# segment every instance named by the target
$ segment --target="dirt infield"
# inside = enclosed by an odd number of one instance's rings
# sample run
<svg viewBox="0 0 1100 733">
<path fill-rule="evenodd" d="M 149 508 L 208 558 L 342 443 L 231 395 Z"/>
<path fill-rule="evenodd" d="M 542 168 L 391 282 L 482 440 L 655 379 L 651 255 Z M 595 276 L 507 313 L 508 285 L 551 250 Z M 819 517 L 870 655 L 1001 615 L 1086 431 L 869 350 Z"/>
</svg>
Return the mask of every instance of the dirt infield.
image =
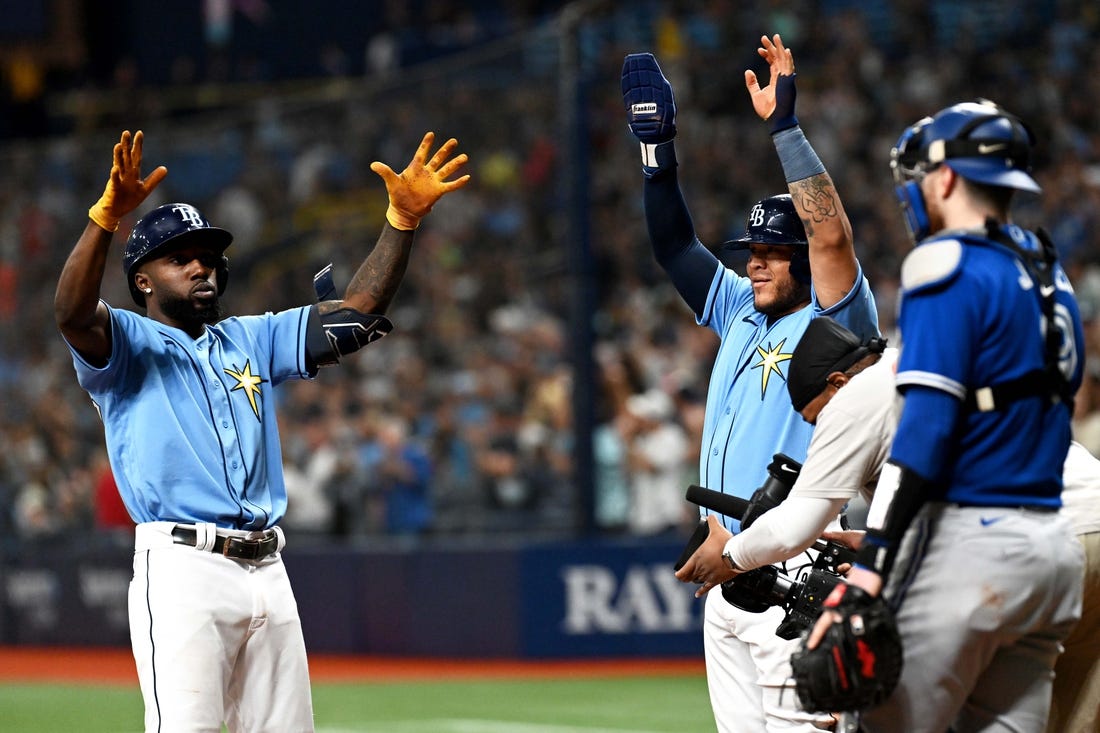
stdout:
<svg viewBox="0 0 1100 733">
<path fill-rule="evenodd" d="M 641 676 L 657 674 L 702 674 L 704 670 L 703 658 L 692 659 L 547 660 L 543 661 L 420 659 L 310 655 L 311 678 L 319 682 L 385 681 L 427 679 Z M 100 648 L 0 647 L 0 682 L 75 682 L 97 684 L 138 684 L 133 659 L 128 649 Z"/>
</svg>

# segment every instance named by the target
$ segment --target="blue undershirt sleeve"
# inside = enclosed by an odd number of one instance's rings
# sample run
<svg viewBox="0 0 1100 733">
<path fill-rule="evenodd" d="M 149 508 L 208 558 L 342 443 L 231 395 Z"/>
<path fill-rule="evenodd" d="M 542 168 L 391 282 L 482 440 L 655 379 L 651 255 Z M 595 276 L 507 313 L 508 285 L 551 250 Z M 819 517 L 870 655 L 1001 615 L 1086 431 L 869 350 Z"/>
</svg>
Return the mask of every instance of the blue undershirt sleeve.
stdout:
<svg viewBox="0 0 1100 733">
<path fill-rule="evenodd" d="M 907 467 L 929 480 L 935 481 L 941 478 L 946 464 L 946 459 L 952 452 L 952 440 L 962 405 L 957 398 L 941 390 L 911 384 L 904 391 L 905 403 L 891 449 L 890 460 Z"/>
<path fill-rule="evenodd" d="M 663 175 L 644 179 L 644 208 L 652 248 L 656 260 L 667 273 L 680 295 L 698 317 L 702 316 L 710 287 L 720 263 L 716 256 L 704 247 L 695 235 L 694 227 L 674 170 Z"/>
</svg>

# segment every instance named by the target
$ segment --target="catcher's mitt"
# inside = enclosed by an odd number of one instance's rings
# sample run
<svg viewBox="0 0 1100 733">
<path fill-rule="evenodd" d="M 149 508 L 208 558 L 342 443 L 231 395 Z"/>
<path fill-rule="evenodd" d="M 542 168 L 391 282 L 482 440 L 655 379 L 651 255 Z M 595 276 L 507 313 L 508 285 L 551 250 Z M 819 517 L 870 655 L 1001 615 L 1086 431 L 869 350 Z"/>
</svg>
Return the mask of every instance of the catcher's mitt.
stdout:
<svg viewBox="0 0 1100 733">
<path fill-rule="evenodd" d="M 801 649 L 792 655 L 791 661 L 797 694 L 804 710 L 826 712 L 859 711 L 879 704 L 892 693 L 898 682 L 903 662 L 903 650 L 894 615 L 881 598 L 871 596 L 857 586 L 839 583 L 822 606 L 837 611 L 842 618 L 830 626 L 818 645 L 813 650 L 805 648 L 809 633 L 803 635 Z"/>
</svg>

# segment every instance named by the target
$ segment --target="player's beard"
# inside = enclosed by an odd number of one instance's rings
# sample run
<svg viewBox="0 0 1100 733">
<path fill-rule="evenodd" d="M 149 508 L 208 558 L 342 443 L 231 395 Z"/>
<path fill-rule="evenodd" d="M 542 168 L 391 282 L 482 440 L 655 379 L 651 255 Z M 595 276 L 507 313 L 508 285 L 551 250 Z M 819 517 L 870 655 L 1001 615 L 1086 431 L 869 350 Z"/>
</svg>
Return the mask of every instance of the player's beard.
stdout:
<svg viewBox="0 0 1100 733">
<path fill-rule="evenodd" d="M 221 320 L 222 314 L 219 298 L 215 297 L 207 301 L 199 301 L 191 297 L 163 299 L 159 304 L 161 312 L 170 319 L 185 326 L 184 330 L 188 330 L 186 326 L 193 326 L 213 324 Z"/>
<path fill-rule="evenodd" d="M 810 286 L 797 281 L 794 277 L 786 277 L 781 280 L 777 279 L 773 281 L 775 286 L 775 297 L 769 304 L 761 305 L 754 301 L 754 308 L 768 317 L 776 318 L 786 315 L 799 309 L 810 302 Z"/>
</svg>

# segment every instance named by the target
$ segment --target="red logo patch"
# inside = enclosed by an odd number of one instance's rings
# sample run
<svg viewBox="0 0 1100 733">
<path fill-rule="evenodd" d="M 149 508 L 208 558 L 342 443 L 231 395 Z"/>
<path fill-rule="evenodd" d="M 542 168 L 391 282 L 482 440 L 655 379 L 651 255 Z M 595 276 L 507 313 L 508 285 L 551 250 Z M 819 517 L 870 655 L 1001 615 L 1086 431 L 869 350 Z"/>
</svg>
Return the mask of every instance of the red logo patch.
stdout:
<svg viewBox="0 0 1100 733">
<path fill-rule="evenodd" d="M 866 678 L 871 678 L 874 676 L 875 654 L 867 645 L 863 640 L 857 640 L 857 655 L 861 665 L 860 674 Z"/>
</svg>

